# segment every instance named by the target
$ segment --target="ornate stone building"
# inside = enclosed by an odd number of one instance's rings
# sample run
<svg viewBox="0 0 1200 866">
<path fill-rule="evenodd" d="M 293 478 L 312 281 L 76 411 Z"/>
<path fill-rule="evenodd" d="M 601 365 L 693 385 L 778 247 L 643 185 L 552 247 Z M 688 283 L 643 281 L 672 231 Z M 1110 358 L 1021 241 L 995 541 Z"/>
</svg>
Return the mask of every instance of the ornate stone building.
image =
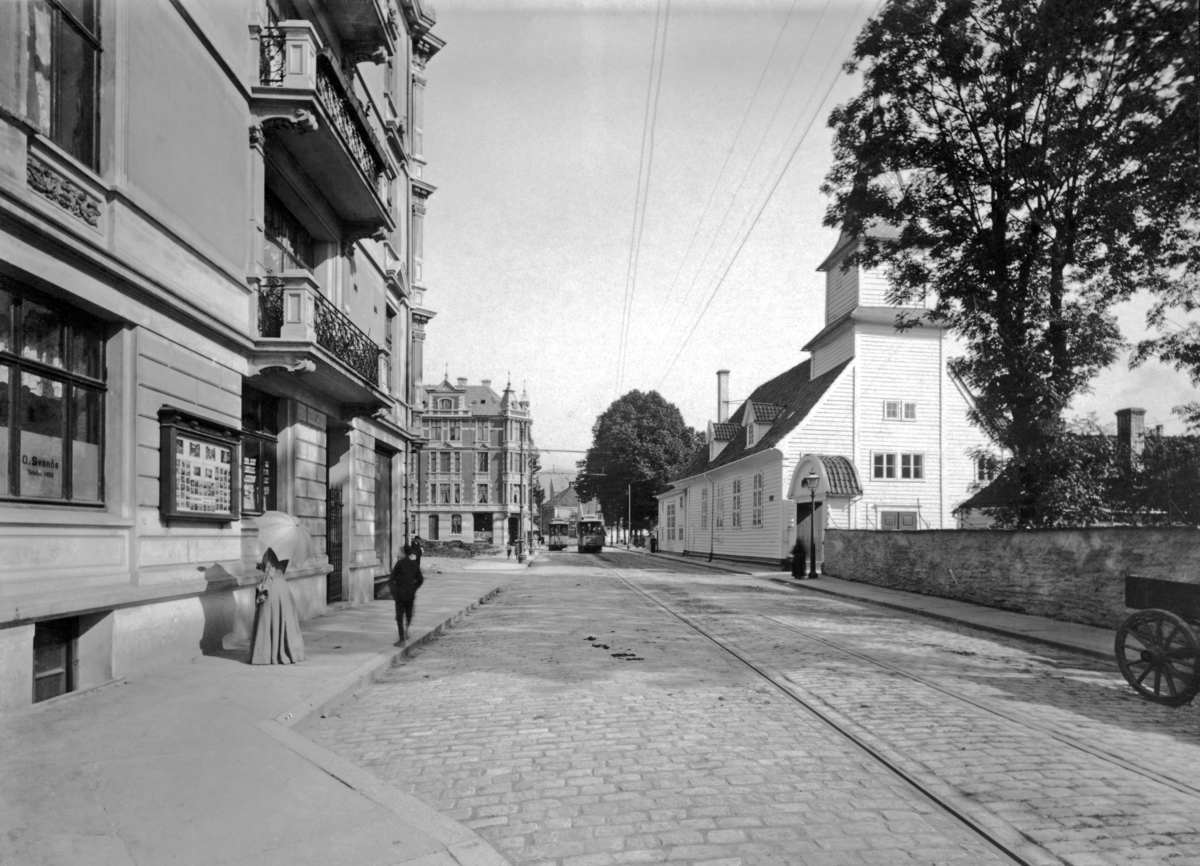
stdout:
<svg viewBox="0 0 1200 866">
<path fill-rule="evenodd" d="M 300 517 L 317 542 L 318 557 L 287 569 L 303 617 L 318 615 L 332 602 L 367 600 L 413 526 L 412 456 L 426 322 L 423 222 L 432 187 L 425 178 L 424 103 L 426 64 L 442 46 L 425 0 L 250 0 L 244 3 L 9 0 L 0 4 L 0 270 L 0 658 L 0 709 L 18 706 L 243 642 L 252 619 L 257 514 L 276 509 Z"/>
<path fill-rule="evenodd" d="M 518 399 L 509 384 L 501 396 L 492 389 L 490 379 L 471 386 L 466 378 L 458 378 L 455 384 L 446 379 L 438 386 L 428 388 L 422 423 L 426 439 L 418 470 L 418 503 L 420 535 L 427 541 L 477 541 L 501 544 L 519 537 L 526 538 L 534 523 L 534 511 L 530 499 L 532 484 L 532 418 L 527 394 Z"/>
</svg>

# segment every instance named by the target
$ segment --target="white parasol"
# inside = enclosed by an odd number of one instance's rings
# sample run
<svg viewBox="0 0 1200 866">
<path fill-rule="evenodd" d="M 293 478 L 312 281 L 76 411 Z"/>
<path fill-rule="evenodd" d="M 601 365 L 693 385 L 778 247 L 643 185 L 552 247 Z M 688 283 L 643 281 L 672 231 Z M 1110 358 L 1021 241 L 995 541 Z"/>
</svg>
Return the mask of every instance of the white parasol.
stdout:
<svg viewBox="0 0 1200 866">
<path fill-rule="evenodd" d="M 273 551 L 283 571 L 290 564 L 293 568 L 304 564 L 316 554 L 313 540 L 307 529 L 295 517 L 279 511 L 268 511 L 254 519 L 258 530 L 258 539 L 261 549 Z"/>
</svg>

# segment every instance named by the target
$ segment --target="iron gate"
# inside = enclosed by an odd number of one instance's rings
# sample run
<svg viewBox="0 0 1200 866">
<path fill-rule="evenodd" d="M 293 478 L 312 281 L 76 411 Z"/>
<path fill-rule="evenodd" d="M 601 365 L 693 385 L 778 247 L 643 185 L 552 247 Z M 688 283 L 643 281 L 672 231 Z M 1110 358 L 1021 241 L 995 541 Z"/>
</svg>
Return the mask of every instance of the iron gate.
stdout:
<svg viewBox="0 0 1200 866">
<path fill-rule="evenodd" d="M 343 507 L 341 486 L 330 486 L 327 490 L 326 527 L 327 531 L 327 553 L 332 569 L 327 578 L 327 603 L 343 601 L 343 546 L 342 515 Z"/>
</svg>

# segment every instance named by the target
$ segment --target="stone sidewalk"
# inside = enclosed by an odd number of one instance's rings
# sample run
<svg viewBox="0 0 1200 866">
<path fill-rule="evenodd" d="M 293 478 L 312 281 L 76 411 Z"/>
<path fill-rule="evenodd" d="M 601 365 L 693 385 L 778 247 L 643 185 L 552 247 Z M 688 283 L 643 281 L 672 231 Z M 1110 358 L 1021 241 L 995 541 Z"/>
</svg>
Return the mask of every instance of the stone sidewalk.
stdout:
<svg viewBox="0 0 1200 866">
<path fill-rule="evenodd" d="M 698 559 L 657 552 L 648 556 L 720 571 L 770 578 L 775 582 L 802 590 L 825 593 L 904 611 L 917 613 L 946 621 L 964 623 L 990 632 L 1018 637 L 1059 648 L 1073 650 L 1101 659 L 1110 660 L 1114 658 L 1115 629 L 1111 630 L 997 609 L 967 602 L 890 589 L 824 575 L 814 580 L 798 580 L 781 571 L 763 571 L 758 564 L 717 561 L 711 563 Z"/>
<path fill-rule="evenodd" d="M 244 651 L 197 657 L 193 662 L 0 715 L 0 864 L 16 866 L 162 866 L 350 864 L 357 866 L 500 866 L 506 862 L 474 832 L 307 740 L 297 731 L 328 708 L 362 689 L 414 647 L 434 637 L 506 586 L 525 567 L 464 568 L 464 561 L 428 558 L 426 586 L 419 592 L 410 646 L 398 649 L 391 601 L 341 609 L 302 625 L 308 658 L 292 666 L 249 666 Z"/>
</svg>

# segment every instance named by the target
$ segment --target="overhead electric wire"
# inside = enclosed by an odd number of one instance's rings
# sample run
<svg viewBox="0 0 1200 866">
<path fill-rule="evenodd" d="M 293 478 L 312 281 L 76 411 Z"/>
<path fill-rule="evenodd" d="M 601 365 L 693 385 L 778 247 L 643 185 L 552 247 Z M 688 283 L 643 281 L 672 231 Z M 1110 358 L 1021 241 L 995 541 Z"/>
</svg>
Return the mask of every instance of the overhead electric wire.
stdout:
<svg viewBox="0 0 1200 866">
<path fill-rule="evenodd" d="M 673 294 L 681 273 L 694 246 L 705 217 L 708 213 L 737 144 L 741 136 L 778 48 L 796 7 L 798 0 L 793 0 L 763 68 L 734 137 L 728 149 L 716 180 L 690 240 L 659 311 L 660 318 Z"/>
<path fill-rule="evenodd" d="M 663 8 L 663 0 L 659 0 L 659 5 L 656 11 L 655 30 L 642 139 L 637 194 L 635 198 L 634 219 L 626 281 L 625 301 L 623 306 L 615 390 L 618 395 L 623 382 L 629 332 L 636 289 L 637 271 L 654 155 L 654 139 L 665 58 L 670 12 L 670 0 L 665 1 L 665 12 L 662 16 L 662 49 L 659 48 L 659 13 Z M 649 143 L 649 154 L 647 159 L 647 139 Z M 654 77 L 657 67 L 657 83 Z M 643 185 L 643 165 L 645 181 Z"/>
<path fill-rule="evenodd" d="M 810 118 L 806 127 L 771 186 L 754 216 L 753 220 L 741 238 L 711 291 L 708 298 L 680 347 L 664 371 L 659 381 L 660 386 L 667 377 L 682 354 L 695 331 L 706 313 L 754 228 L 810 131 L 813 123 L 831 94 L 838 79 L 836 71 L 817 109 Z M 886 0 L 878 0 L 874 9 L 865 21 L 875 16 Z M 850 27 L 839 42 L 839 46 L 854 29 Z M 797 127 L 804 116 L 803 112 L 797 120 Z"/>
<path fill-rule="evenodd" d="M 741 177 L 736 188 L 730 198 L 717 230 L 713 234 L 700 265 L 695 273 L 689 286 L 683 302 L 678 305 L 670 325 L 665 332 L 669 335 L 673 332 L 682 310 L 686 308 L 693 291 L 735 204 L 758 157 L 783 104 L 793 85 L 815 36 L 830 6 L 830 0 L 826 0 L 815 26 L 811 29 L 803 48 L 800 52 L 787 84 L 781 93 L 776 103 L 771 116 Z M 788 136 L 795 133 L 795 123 Z M 805 116 L 802 110 L 800 118 Z"/>
</svg>

